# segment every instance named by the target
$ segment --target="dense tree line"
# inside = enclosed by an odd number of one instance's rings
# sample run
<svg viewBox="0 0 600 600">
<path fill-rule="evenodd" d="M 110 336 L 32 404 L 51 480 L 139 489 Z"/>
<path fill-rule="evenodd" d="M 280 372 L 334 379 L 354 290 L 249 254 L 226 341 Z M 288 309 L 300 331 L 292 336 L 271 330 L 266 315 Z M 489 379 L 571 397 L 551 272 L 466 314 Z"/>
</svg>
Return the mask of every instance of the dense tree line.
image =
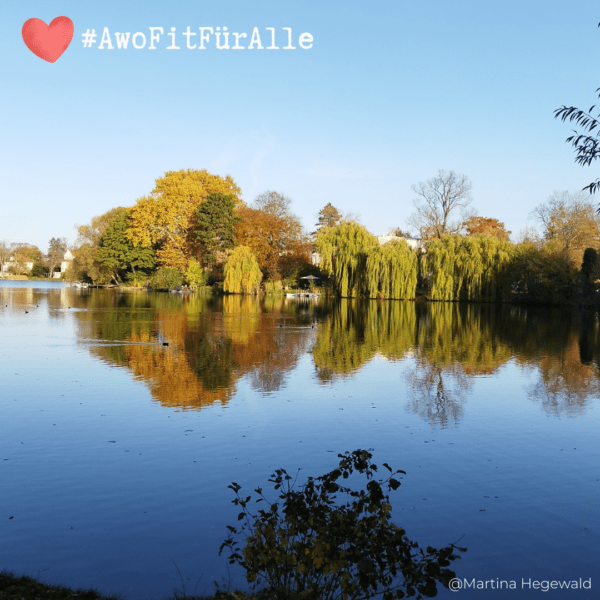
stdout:
<svg viewBox="0 0 600 600">
<path fill-rule="evenodd" d="M 257 292 L 262 280 L 293 283 L 300 271 L 309 267 L 310 241 L 298 219 L 291 210 L 291 199 L 278 192 L 268 191 L 258 196 L 250 208 L 241 200 L 241 190 L 230 176 L 221 177 L 204 170 L 169 171 L 157 180 L 151 193 L 141 198 L 130 208 L 115 208 L 93 219 L 89 225 L 79 226 L 74 262 L 66 278 L 103 284 L 151 285 L 157 289 L 165 289 L 185 284 L 193 288 L 220 281 L 225 291 L 240 293 Z"/>
<path fill-rule="evenodd" d="M 65 278 L 98 284 L 135 285 L 166 289 L 185 284 L 193 288 L 216 284 L 229 293 L 257 293 L 261 288 L 275 292 L 298 284 L 300 275 L 317 274 L 322 285 L 338 296 L 409 300 L 421 296 L 436 301 L 506 301 L 517 299 L 541 302 L 569 302 L 595 299 L 600 282 L 600 219 L 586 194 L 557 191 L 533 210 L 532 215 L 542 227 L 541 236 L 530 229 L 520 233 L 518 243 L 509 241 L 509 232 L 498 219 L 464 212 L 471 202 L 471 183 L 465 175 L 440 171 L 436 177 L 414 186 L 416 211 L 409 220 L 420 234 L 417 240 L 397 226 L 390 229 L 390 235 L 378 239 L 355 220 L 328 202 L 317 216 L 316 231 L 308 236 L 292 209 L 292 200 L 282 193 L 270 190 L 258 195 L 250 206 L 241 199 L 241 190 L 230 176 L 221 177 L 204 170 L 169 171 L 157 179 L 153 190 L 129 208 L 116 207 L 77 227 L 78 238 L 72 251 L 75 257 Z M 9 273 L 50 276 L 61 267 L 67 247 L 64 238 L 52 238 L 45 255 L 34 245 L 0 243 L 0 269 Z M 311 251 L 319 266 L 311 266 Z"/>
</svg>

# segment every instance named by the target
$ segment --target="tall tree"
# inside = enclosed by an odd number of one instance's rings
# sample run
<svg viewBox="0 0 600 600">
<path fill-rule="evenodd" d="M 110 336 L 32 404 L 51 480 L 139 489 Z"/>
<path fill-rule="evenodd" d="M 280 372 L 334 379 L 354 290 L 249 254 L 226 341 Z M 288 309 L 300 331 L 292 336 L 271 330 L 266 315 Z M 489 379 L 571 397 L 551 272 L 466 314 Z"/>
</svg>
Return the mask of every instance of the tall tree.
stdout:
<svg viewBox="0 0 600 600">
<path fill-rule="evenodd" d="M 446 235 L 429 243 L 424 259 L 425 270 L 430 283 L 430 296 L 431 300 L 450 301 L 457 301 L 462 298 L 477 301 L 494 301 L 498 299 L 498 292 L 503 291 L 506 299 L 509 287 L 504 279 L 505 271 L 515 248 L 508 242 L 486 236 L 466 237 L 455 235 Z"/>
<path fill-rule="evenodd" d="M 243 220 L 237 224 L 237 235 L 238 243 L 250 247 L 257 258 L 261 270 L 270 280 L 278 280 L 289 275 L 298 267 L 300 263 L 307 262 L 310 250 L 310 244 L 302 229 L 300 222 L 294 218 L 281 218 L 268 213 L 250 208 L 244 207 L 237 211 Z"/>
<path fill-rule="evenodd" d="M 295 217 L 291 211 L 291 206 L 292 200 L 283 194 L 282 193 L 269 190 L 258 195 L 254 201 L 254 208 L 261 211 L 276 217 L 285 219 L 289 217 Z"/>
<path fill-rule="evenodd" d="M 236 245 L 236 224 L 243 219 L 235 212 L 236 200 L 234 196 L 220 193 L 212 193 L 207 195 L 200 207 L 196 209 L 196 215 L 194 233 L 197 242 L 201 248 L 203 261 L 206 267 L 213 269 L 219 253 L 224 260 L 225 252 Z"/>
<path fill-rule="evenodd" d="M 437 176 L 427 181 L 412 186 L 412 190 L 419 197 L 414 200 L 416 211 L 409 219 L 409 223 L 419 231 L 422 238 L 440 238 L 447 233 L 458 233 L 463 225 L 461 221 L 450 222 L 450 217 L 457 210 L 464 210 L 472 202 L 471 193 L 472 186 L 470 180 L 464 175 L 456 174 L 453 170 L 447 173 L 440 169 Z"/>
<path fill-rule="evenodd" d="M 112 275 L 112 270 L 100 263 L 96 259 L 98 248 L 94 247 L 89 244 L 85 244 L 78 247 L 75 252 L 74 260 L 65 274 L 66 281 L 78 281 L 102 285 L 107 284 L 111 281 Z"/>
<path fill-rule="evenodd" d="M 100 215 L 94 216 L 89 224 L 79 225 L 76 228 L 78 235 L 76 242 L 77 247 L 85 245 L 96 247 L 99 245 L 102 235 L 107 227 L 118 214 L 124 213 L 128 210 L 124 207 L 115 207 Z"/>
<path fill-rule="evenodd" d="M 188 235 L 196 211 L 209 193 L 221 193 L 234 196 L 237 205 L 241 205 L 241 191 L 230 175 L 223 178 L 212 174 L 205 170 L 168 171 L 163 177 L 157 179 L 155 187 L 149 196 L 139 198 L 134 206 L 127 210 L 131 220 L 131 226 L 127 234 L 134 244 L 146 247 L 158 244 L 157 258 L 160 265 L 169 268 L 175 268 L 184 273 L 189 263 L 189 259 L 194 255 L 194 240 Z"/>
<path fill-rule="evenodd" d="M 414 299 L 416 290 L 418 269 L 418 256 L 416 251 L 409 247 L 405 240 L 394 240 L 382 246 L 375 247 L 367 256 L 366 267 L 368 286 L 368 295 L 372 298 L 379 297 L 393 299 Z"/>
<path fill-rule="evenodd" d="M 67 240 L 64 238 L 52 238 L 49 243 L 47 259 L 50 275 L 52 277 L 56 267 L 60 267 L 61 263 L 64 259 L 64 256 L 67 250 Z"/>
<path fill-rule="evenodd" d="M 318 214 L 318 222 L 315 224 L 318 230 L 324 227 L 333 227 L 339 224 L 342 219 L 342 215 L 335 206 L 328 202 L 325 206 Z"/>
<path fill-rule="evenodd" d="M 14 254 L 16 259 L 25 262 L 36 262 L 42 260 L 42 253 L 40 249 L 36 246 L 31 244 L 25 243 L 16 243 L 12 245 Z"/>
<path fill-rule="evenodd" d="M 116 215 L 105 229 L 100 239 L 98 247 L 95 253 L 95 261 L 110 270 L 112 279 L 118 284 L 122 282 L 122 275 L 129 270 L 134 273 L 138 269 L 146 270 L 155 267 L 155 256 L 153 248 L 133 245 L 132 241 L 126 235 L 129 228 L 129 218 L 126 212 L 121 212 Z"/>
<path fill-rule="evenodd" d="M 485 235 L 495 237 L 501 240 L 508 241 L 511 232 L 506 230 L 504 224 L 497 219 L 491 218 L 487 218 L 480 216 L 470 216 L 463 224 L 468 236 Z"/>
<path fill-rule="evenodd" d="M 551 249 L 566 252 L 573 267 L 579 267 L 582 262 L 584 250 L 589 247 L 600 249 L 600 218 L 595 212 L 588 195 L 581 191 L 573 193 L 564 190 L 553 192 L 545 203 L 539 205 L 533 210 L 533 215 L 542 225 L 544 229 L 544 238 Z"/>
<path fill-rule="evenodd" d="M 27 243 L 14 243 L 12 246 L 12 263 L 10 269 L 14 274 L 25 275 L 31 272 L 34 264 L 40 262 L 43 256 L 42 253 L 38 247 Z"/>
<path fill-rule="evenodd" d="M 315 242 L 315 247 L 322 257 L 321 268 L 327 272 L 333 280 L 336 291 L 341 297 L 354 297 L 366 293 L 369 288 L 367 268 L 367 259 L 369 254 L 378 248 L 378 241 L 363 226 L 353 222 L 344 222 L 336 227 L 322 229 L 319 233 Z"/>
</svg>

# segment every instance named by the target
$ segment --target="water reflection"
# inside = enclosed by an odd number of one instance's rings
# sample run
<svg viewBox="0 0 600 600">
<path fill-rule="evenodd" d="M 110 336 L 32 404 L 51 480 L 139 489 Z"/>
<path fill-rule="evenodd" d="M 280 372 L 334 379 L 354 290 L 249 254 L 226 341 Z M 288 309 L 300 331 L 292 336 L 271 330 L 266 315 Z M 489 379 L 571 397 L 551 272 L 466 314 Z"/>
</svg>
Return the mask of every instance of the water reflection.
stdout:
<svg viewBox="0 0 600 600">
<path fill-rule="evenodd" d="M 313 319 L 301 305 L 286 303 L 281 297 L 277 304 L 271 300 L 266 307 L 264 301 L 255 297 L 232 296 L 216 299 L 191 295 L 145 294 L 96 294 L 80 298 L 77 306 L 88 310 L 75 312 L 79 338 L 89 344 L 89 351 L 104 361 L 131 369 L 135 376 L 148 384 L 155 399 L 165 405 L 197 409 L 217 403 L 225 405 L 236 391 L 236 385 L 240 378 L 249 374 L 252 386 L 265 394 L 284 387 L 287 374 L 293 369 L 300 356 L 306 352 L 312 332 L 310 324 Z M 90 340 L 115 341 L 115 344 L 90 344 Z"/>
<path fill-rule="evenodd" d="M 581 413 L 589 401 L 599 396 L 600 388 L 598 366 L 600 343 L 596 314 L 555 309 L 544 309 L 480 304 L 388 302 L 343 300 L 335 305 L 320 327 L 313 353 L 318 379 L 325 383 L 357 372 L 377 354 L 391 360 L 411 357 L 413 365 L 407 376 L 409 387 L 408 409 L 442 428 L 458 423 L 464 414 L 464 406 L 475 376 L 491 376 L 512 360 L 525 369 L 536 369 L 539 375 L 538 381 L 528 392 L 531 399 L 539 403 L 546 412 L 556 415 Z"/>
<path fill-rule="evenodd" d="M 28 317 L 46 313 L 51 324 L 66 323 L 67 316 L 75 322 L 77 340 L 94 356 L 108 364 L 127 369 L 148 386 L 154 399 L 165 405 L 195 410 L 215 404 L 226 405 L 237 389 L 240 379 L 246 377 L 252 388 L 266 395 L 282 389 L 302 356 L 311 355 L 317 380 L 325 387 L 338 378 L 355 377 L 376 355 L 390 361 L 404 361 L 403 377 L 407 383 L 407 409 L 441 428 L 460 423 L 476 377 L 493 377 L 508 363 L 538 375 L 525 391 L 548 415 L 582 414 L 589 402 L 600 396 L 600 339 L 597 315 L 591 312 L 473 304 L 346 300 L 316 303 L 300 303 L 275 296 L 263 298 L 236 296 L 220 298 L 140 292 L 121 293 L 117 290 L 76 290 L 63 287 L 10 287 L 0 284 L 0 304 L 3 312 L 28 312 Z"/>
</svg>

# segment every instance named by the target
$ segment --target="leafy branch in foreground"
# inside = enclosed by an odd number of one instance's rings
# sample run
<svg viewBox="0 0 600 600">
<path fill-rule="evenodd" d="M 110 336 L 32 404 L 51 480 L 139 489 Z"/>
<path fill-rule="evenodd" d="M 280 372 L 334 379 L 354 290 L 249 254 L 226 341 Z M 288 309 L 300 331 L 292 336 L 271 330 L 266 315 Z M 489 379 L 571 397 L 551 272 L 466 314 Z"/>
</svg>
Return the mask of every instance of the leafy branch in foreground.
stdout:
<svg viewBox="0 0 600 600">
<path fill-rule="evenodd" d="M 589 166 L 593 160 L 600 158 L 600 131 L 599 127 L 600 123 L 597 119 L 591 115 L 596 105 L 591 106 L 589 110 L 585 111 L 574 106 L 568 107 L 563 105 L 562 107 L 554 111 L 555 117 L 560 119 L 564 122 L 574 122 L 590 135 L 580 133 L 574 129 L 574 134 L 566 139 L 566 143 L 571 143 L 575 150 L 576 154 L 575 162 L 582 166 Z M 584 187 L 583 190 L 589 190 L 590 193 L 594 193 L 600 189 L 600 179 L 597 180 Z M 595 91 L 600 93 L 600 87 Z"/>
<path fill-rule="evenodd" d="M 241 486 L 234 482 L 229 487 L 235 494 L 234 505 L 242 507 L 237 520 L 243 522 L 240 528 L 228 526 L 229 536 L 221 546 L 219 554 L 227 547 L 230 551 L 229 563 L 241 565 L 246 571 L 247 580 L 256 587 L 262 585 L 269 588 L 270 597 L 333 600 L 362 600 L 382 593 L 384 600 L 408 597 L 433 597 L 437 594 L 436 581 L 446 585 L 456 574 L 447 568 L 465 549 L 451 544 L 439 550 L 429 547 L 424 550 L 405 536 L 405 531 L 390 521 L 391 507 L 388 492 L 401 486 L 396 476 L 404 471 L 392 469 L 386 462 L 382 464 L 389 472 L 387 479 L 374 479 L 379 467 L 371 462 L 372 453 L 361 449 L 337 455 L 341 459 L 337 468 L 317 478 L 309 477 L 304 485 L 295 490 L 297 478 L 293 478 L 283 469 L 277 469 L 269 480 L 279 492 L 280 503 L 268 501 L 260 487 L 254 490 L 260 496 L 255 502 L 265 502 L 268 507 L 255 515 L 248 509 L 252 496 L 240 497 Z M 367 481 L 365 488 L 357 491 L 339 484 L 339 479 L 348 479 L 354 472 L 364 475 Z M 245 547 L 241 550 L 234 536 L 246 535 Z"/>
</svg>

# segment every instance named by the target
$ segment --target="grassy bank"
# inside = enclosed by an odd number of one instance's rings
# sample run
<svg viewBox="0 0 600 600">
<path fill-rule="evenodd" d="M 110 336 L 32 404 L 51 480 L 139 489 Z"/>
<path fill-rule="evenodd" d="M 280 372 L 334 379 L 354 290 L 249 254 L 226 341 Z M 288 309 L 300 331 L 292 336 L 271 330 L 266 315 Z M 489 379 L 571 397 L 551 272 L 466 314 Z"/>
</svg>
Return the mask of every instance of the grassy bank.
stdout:
<svg viewBox="0 0 600 600">
<path fill-rule="evenodd" d="M 0 600 L 127 600 L 123 596 L 103 595 L 95 590 L 73 589 L 59 585 L 52 585 L 41 583 L 35 579 L 27 576 L 18 576 L 3 570 L 0 574 Z M 252 600 L 256 598 L 240 592 L 226 592 L 218 591 L 212 596 L 202 596 L 188 595 L 182 592 L 161 600 L 180 600 L 184 598 L 188 600 Z M 158 600 L 154 597 L 146 600 Z"/>
</svg>

